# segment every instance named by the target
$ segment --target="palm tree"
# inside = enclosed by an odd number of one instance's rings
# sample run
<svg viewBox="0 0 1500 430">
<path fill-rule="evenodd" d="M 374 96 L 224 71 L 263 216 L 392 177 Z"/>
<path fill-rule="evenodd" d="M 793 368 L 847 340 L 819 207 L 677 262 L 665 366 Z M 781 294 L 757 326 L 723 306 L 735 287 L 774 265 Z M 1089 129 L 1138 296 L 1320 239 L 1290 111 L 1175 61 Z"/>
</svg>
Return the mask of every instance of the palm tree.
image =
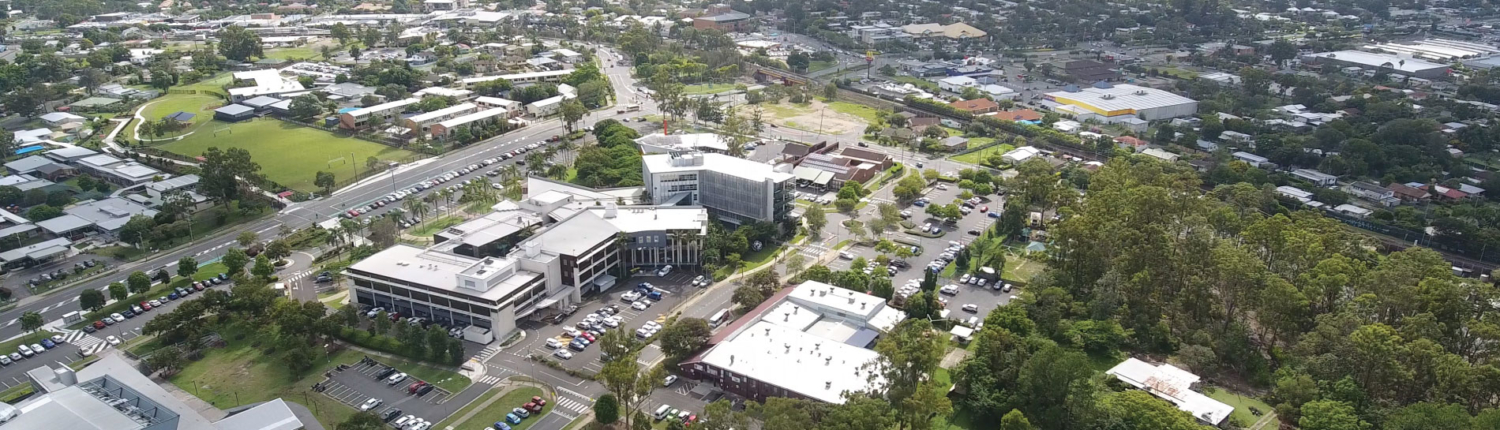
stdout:
<svg viewBox="0 0 1500 430">
<path fill-rule="evenodd" d="M 626 277 L 628 273 L 629 259 L 628 245 L 630 241 L 630 236 L 624 232 L 619 232 L 615 238 L 615 244 L 618 248 L 619 262 L 620 260 L 618 276 L 622 278 Z"/>
<path fill-rule="evenodd" d="M 420 199 L 407 199 L 403 204 L 403 208 L 412 213 L 423 222 L 425 222 L 425 214 L 429 207 L 427 203 Z"/>
</svg>

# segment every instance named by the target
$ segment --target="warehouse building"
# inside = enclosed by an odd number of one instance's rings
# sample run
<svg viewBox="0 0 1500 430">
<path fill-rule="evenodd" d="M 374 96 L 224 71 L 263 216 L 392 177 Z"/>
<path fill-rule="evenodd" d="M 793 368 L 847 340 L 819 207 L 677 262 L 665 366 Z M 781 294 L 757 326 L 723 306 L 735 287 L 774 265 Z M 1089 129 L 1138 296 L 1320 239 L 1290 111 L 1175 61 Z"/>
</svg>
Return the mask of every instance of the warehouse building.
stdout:
<svg viewBox="0 0 1500 430">
<path fill-rule="evenodd" d="M 1408 58 L 1391 54 L 1384 54 L 1350 50 L 1316 53 L 1303 56 L 1304 61 L 1321 64 L 1329 64 L 1340 67 L 1356 67 L 1371 71 L 1383 71 L 1389 73 L 1428 79 L 1436 79 L 1446 77 L 1449 72 L 1449 66 L 1414 58 Z"/>
<path fill-rule="evenodd" d="M 1114 84 L 1100 82 L 1085 87 L 1069 85 L 1062 91 L 1045 94 L 1044 98 L 1055 105 L 1053 110 L 1070 115 L 1081 121 L 1092 119 L 1107 123 L 1114 123 L 1132 126 L 1143 122 L 1196 115 L 1198 101 L 1162 90 L 1127 84 Z"/>
</svg>

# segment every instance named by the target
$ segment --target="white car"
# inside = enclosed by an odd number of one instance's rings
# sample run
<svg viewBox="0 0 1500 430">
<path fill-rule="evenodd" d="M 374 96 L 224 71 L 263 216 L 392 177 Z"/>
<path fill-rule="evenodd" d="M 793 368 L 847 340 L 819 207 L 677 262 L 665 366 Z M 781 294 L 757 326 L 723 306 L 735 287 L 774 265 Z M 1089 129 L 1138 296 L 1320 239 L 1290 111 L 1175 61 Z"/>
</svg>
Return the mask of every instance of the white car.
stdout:
<svg viewBox="0 0 1500 430">
<path fill-rule="evenodd" d="M 364 402 L 360 407 L 360 411 L 368 411 L 378 406 L 383 402 L 379 399 L 375 398 L 371 398 Z"/>
<path fill-rule="evenodd" d="M 627 302 L 633 302 L 639 300 L 642 296 L 642 294 L 636 291 L 631 291 L 625 293 L 620 296 L 621 300 Z"/>
<path fill-rule="evenodd" d="M 548 338 L 545 343 L 545 346 L 550 349 L 557 349 L 562 346 L 561 342 L 554 338 Z"/>
<path fill-rule="evenodd" d="M 632 303 L 631 308 L 640 311 L 646 310 L 649 306 L 649 302 L 645 301 L 637 301 Z"/>
<path fill-rule="evenodd" d="M 975 304 L 966 304 L 962 306 L 962 311 L 973 313 L 977 313 L 979 307 Z"/>
<path fill-rule="evenodd" d="M 622 321 L 622 318 L 616 316 L 612 316 L 605 319 L 601 322 L 606 326 L 612 328 L 618 328 Z"/>
<path fill-rule="evenodd" d="M 386 382 L 389 385 L 395 385 L 400 383 L 405 380 L 409 376 L 404 372 L 402 373 L 397 373 L 389 377 Z"/>
<path fill-rule="evenodd" d="M 970 274 L 966 273 L 963 273 L 958 280 L 959 283 L 965 284 L 969 283 L 969 282 L 972 277 Z"/>
<path fill-rule="evenodd" d="M 21 354 L 26 357 L 31 357 L 36 353 L 27 345 L 23 344 L 18 346 L 18 349 Z"/>
<path fill-rule="evenodd" d="M 563 331 L 566 336 L 571 337 L 577 337 L 581 335 L 581 331 L 575 328 L 569 327 L 565 327 Z"/>
<path fill-rule="evenodd" d="M 663 387 L 669 387 L 675 383 L 679 378 L 675 375 L 668 375 L 664 380 Z"/>
<path fill-rule="evenodd" d="M 121 344 L 121 340 L 116 337 L 116 336 L 111 335 L 106 337 L 106 341 L 109 345 L 113 346 Z"/>
<path fill-rule="evenodd" d="M 958 294 L 959 290 L 958 286 L 950 284 L 951 285 L 946 285 L 940 289 L 940 293 L 948 295 L 954 295 Z"/>
<path fill-rule="evenodd" d="M 111 320 L 112 318 L 116 323 L 125 321 L 125 318 L 119 313 L 114 313 L 110 315 Z"/>
<path fill-rule="evenodd" d="M 573 353 L 567 350 L 563 349 L 558 349 L 552 354 L 561 359 L 567 360 L 573 358 Z"/>
</svg>

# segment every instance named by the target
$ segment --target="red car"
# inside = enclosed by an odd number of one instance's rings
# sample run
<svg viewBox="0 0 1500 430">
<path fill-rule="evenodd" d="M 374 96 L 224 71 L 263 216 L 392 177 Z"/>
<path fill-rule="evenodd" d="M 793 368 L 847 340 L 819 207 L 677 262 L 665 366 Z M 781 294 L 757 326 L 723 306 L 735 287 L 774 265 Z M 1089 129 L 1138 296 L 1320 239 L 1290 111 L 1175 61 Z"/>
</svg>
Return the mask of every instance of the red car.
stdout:
<svg viewBox="0 0 1500 430">
<path fill-rule="evenodd" d="M 148 302 L 144 301 L 143 301 L 138 305 L 144 310 L 148 310 L 148 311 L 152 309 L 152 305 L 151 307 Z"/>
<path fill-rule="evenodd" d="M 408 387 L 408 393 L 414 393 L 421 388 L 428 384 L 423 381 L 417 381 Z"/>
<path fill-rule="evenodd" d="M 97 329 L 103 329 L 107 326 L 106 325 L 103 321 L 97 321 L 93 323 L 93 326 Z"/>
<path fill-rule="evenodd" d="M 538 414 L 542 412 L 543 407 L 533 402 L 528 402 L 521 407 L 534 414 Z"/>
<path fill-rule="evenodd" d="M 979 211 L 983 213 L 988 211 L 988 207 L 987 206 L 983 206 L 981 207 L 980 207 Z"/>
<path fill-rule="evenodd" d="M 596 340 L 595 336 L 589 333 L 585 332 L 581 333 L 581 337 L 585 338 L 586 339 L 590 342 L 595 342 Z"/>
<path fill-rule="evenodd" d="M 547 403 L 547 401 L 539 396 L 533 396 L 531 400 L 531 402 L 536 404 L 540 407 L 544 407 Z"/>
<path fill-rule="evenodd" d="M 193 284 L 193 288 L 197 291 L 202 291 L 204 290 L 204 286 L 202 282 L 196 282 L 196 280 Z"/>
</svg>

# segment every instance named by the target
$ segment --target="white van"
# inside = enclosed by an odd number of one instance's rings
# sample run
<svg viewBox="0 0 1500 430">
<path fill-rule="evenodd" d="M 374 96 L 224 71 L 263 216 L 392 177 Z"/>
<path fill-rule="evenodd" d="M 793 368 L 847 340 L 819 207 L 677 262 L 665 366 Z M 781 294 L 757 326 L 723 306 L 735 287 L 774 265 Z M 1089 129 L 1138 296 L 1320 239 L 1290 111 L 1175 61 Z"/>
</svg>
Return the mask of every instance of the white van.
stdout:
<svg viewBox="0 0 1500 430">
<path fill-rule="evenodd" d="M 662 277 L 667 275 L 671 273 L 673 266 L 667 265 L 657 271 L 657 276 Z"/>
<path fill-rule="evenodd" d="M 671 409 L 670 405 L 664 404 L 658 408 L 654 414 L 655 420 L 661 420 L 666 419 Z"/>
</svg>

